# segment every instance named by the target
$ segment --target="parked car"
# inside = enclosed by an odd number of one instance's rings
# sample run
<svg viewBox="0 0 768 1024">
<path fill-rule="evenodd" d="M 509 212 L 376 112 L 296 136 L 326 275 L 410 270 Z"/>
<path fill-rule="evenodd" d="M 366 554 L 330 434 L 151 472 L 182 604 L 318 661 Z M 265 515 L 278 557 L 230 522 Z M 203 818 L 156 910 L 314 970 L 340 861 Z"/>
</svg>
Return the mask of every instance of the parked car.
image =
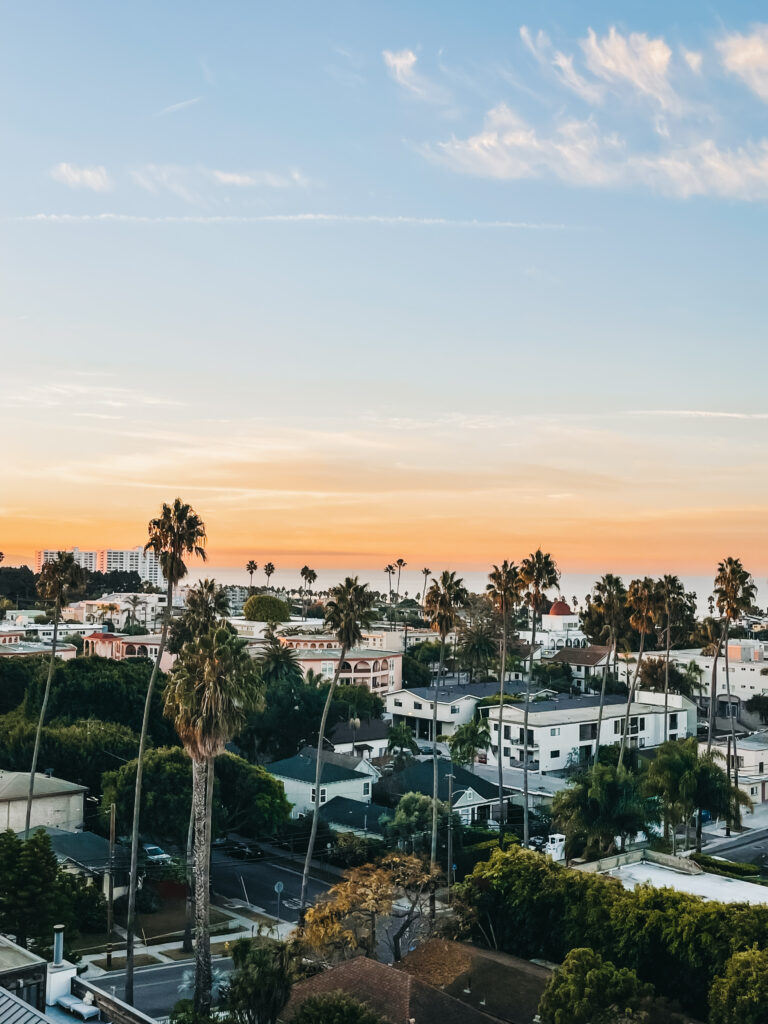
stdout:
<svg viewBox="0 0 768 1024">
<path fill-rule="evenodd" d="M 256 844 L 237 841 L 232 843 L 228 851 L 231 856 L 243 860 L 256 860 L 264 857 L 264 851 Z"/>
<path fill-rule="evenodd" d="M 172 859 L 170 855 L 166 853 L 163 849 L 156 845 L 150 844 L 144 844 L 144 850 L 145 856 L 148 862 L 154 864 L 165 864 L 170 863 Z"/>
</svg>

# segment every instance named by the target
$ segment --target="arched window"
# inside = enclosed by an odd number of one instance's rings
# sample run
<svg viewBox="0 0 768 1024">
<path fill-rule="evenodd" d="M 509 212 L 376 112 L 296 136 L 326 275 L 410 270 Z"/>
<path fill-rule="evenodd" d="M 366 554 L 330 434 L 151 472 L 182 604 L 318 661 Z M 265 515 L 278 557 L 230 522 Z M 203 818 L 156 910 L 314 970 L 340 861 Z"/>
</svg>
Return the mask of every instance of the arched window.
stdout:
<svg viewBox="0 0 768 1024">
<path fill-rule="evenodd" d="M 136 656 L 136 647 L 132 644 L 127 644 L 124 650 L 125 652 L 125 657 L 132 657 Z"/>
<path fill-rule="evenodd" d="M 381 671 L 384 671 L 388 669 L 389 665 L 388 660 L 386 659 L 382 659 L 381 662 L 381 666 L 380 664 Z"/>
<path fill-rule="evenodd" d="M 352 667 L 350 663 L 346 661 L 342 662 L 340 671 L 348 673 L 352 671 Z"/>
</svg>

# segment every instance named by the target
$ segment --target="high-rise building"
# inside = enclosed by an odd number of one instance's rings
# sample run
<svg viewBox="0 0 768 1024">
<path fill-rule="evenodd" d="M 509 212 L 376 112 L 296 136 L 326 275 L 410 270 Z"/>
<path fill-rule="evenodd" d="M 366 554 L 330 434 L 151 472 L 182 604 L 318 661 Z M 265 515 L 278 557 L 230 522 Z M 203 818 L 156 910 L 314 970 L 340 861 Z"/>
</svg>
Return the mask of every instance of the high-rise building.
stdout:
<svg viewBox="0 0 768 1024">
<path fill-rule="evenodd" d="M 67 550 L 74 555 L 76 563 L 85 569 L 104 573 L 114 571 L 128 572 L 133 571 L 138 573 L 142 581 L 161 587 L 164 582 L 160 566 L 152 550 L 145 553 L 142 545 L 131 549 L 106 549 L 86 551 L 74 547 Z M 39 573 L 44 562 L 53 560 L 57 557 L 58 549 L 44 549 L 35 552 L 35 570 Z"/>
</svg>

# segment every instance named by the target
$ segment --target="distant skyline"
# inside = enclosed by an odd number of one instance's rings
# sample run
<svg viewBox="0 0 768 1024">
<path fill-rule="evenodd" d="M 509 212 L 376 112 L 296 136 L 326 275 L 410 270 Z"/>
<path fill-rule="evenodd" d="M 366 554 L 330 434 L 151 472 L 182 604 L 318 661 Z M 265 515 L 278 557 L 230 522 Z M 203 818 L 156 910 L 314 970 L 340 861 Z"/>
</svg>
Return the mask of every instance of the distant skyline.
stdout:
<svg viewBox="0 0 768 1024">
<path fill-rule="evenodd" d="M 218 5 L 137 2 L 126 6 L 37 0 L 4 8 L 1 122 L 7 157 L 0 169 L 2 296 L 0 548 L 13 565 L 42 547 L 129 547 L 144 541 L 147 520 L 177 494 L 194 505 L 208 525 L 212 565 L 237 567 L 247 558 L 373 570 L 400 553 L 412 563 L 476 571 L 543 545 L 572 574 L 624 570 L 709 576 L 724 555 L 738 555 L 756 576 L 766 575 L 765 524 L 768 519 L 765 252 L 768 205 L 768 20 L 762 5 L 648 4 L 620 18 L 615 3 L 490 3 L 477 10 L 453 3 Z"/>
</svg>

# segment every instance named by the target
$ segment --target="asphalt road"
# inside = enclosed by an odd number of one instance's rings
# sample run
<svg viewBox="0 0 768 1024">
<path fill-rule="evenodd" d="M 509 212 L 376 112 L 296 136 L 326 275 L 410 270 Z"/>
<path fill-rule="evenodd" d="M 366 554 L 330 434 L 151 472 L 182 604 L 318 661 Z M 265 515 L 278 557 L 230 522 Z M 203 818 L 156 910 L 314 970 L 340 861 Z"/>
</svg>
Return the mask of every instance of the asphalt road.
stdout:
<svg viewBox="0 0 768 1024">
<path fill-rule="evenodd" d="M 135 1007 L 151 1017 L 167 1016 L 177 1001 L 183 998 L 191 998 L 193 991 L 194 966 L 191 960 L 186 962 L 136 968 L 134 978 Z M 90 980 L 92 984 L 119 998 L 124 998 L 125 971 L 117 971 L 105 974 Z M 213 958 L 214 986 L 218 979 L 226 977 L 232 971 L 233 963 L 231 958 Z"/>
<path fill-rule="evenodd" d="M 283 890 L 280 901 L 280 919 L 294 923 L 298 921 L 298 908 L 301 889 L 301 865 L 297 862 L 295 867 L 288 867 L 267 857 L 257 861 L 243 861 L 215 850 L 212 856 L 212 886 L 215 893 L 226 898 L 241 900 L 264 911 L 271 916 L 277 916 L 277 896 L 274 890 L 275 882 L 283 882 Z M 314 878 L 309 879 L 309 901 L 313 903 L 317 896 L 329 889 L 329 884 Z"/>
<path fill-rule="evenodd" d="M 748 833 L 735 837 L 728 843 L 718 842 L 714 849 L 703 848 L 705 853 L 741 863 L 751 863 L 766 868 L 768 867 L 768 829 L 755 830 L 754 836 Z"/>
</svg>

